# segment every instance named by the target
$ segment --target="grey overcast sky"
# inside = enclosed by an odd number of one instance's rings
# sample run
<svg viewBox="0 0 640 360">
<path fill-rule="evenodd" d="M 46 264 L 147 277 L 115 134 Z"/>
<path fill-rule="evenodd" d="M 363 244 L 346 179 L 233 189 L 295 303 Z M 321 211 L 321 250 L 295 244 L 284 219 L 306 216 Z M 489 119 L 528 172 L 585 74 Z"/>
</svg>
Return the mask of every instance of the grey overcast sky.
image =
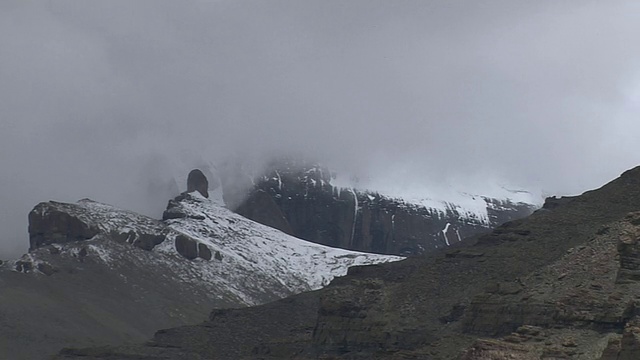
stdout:
<svg viewBox="0 0 640 360">
<path fill-rule="evenodd" d="M 148 213 L 167 200 L 164 193 L 150 201 L 148 183 L 170 175 L 176 163 L 186 167 L 230 157 L 255 157 L 274 154 L 293 154 L 318 158 L 336 170 L 381 182 L 400 182 L 409 185 L 451 185 L 480 193 L 486 181 L 552 194 L 575 194 L 601 185 L 640 162 L 640 1 L 546 0 L 533 1 L 417 0 L 228 1 L 2 0 L 0 4 L 0 259 L 23 253 L 28 246 L 27 213 L 37 202 L 49 200 L 74 201 L 85 197 Z"/>
</svg>

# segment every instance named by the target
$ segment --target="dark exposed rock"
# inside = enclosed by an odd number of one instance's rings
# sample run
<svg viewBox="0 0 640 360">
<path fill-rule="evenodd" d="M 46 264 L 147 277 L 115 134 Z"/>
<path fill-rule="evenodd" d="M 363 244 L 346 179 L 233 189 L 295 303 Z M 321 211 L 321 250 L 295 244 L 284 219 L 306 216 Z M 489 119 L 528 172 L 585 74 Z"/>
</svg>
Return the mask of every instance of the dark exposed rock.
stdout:
<svg viewBox="0 0 640 360">
<path fill-rule="evenodd" d="M 457 250 L 450 251 L 446 253 L 445 252 L 445 257 L 450 258 L 460 257 L 469 258 L 476 258 L 481 257 L 485 254 L 484 253 L 476 251 L 465 249 L 455 249 Z"/>
<path fill-rule="evenodd" d="M 20 261 L 16 261 L 15 266 L 15 270 L 18 272 L 22 272 L 27 273 L 33 270 L 33 263 L 28 261 L 18 260 Z"/>
<path fill-rule="evenodd" d="M 316 325 L 313 336 L 314 346 L 333 353 L 340 353 L 356 351 L 363 347 L 372 348 L 389 348 L 397 339 L 390 339 L 386 334 L 386 322 L 382 322 L 376 317 L 367 316 L 372 312 L 383 312 L 386 301 L 381 282 L 374 280 L 361 282 L 356 286 L 342 286 L 334 287 L 321 296 Z"/>
<path fill-rule="evenodd" d="M 414 255 L 426 253 L 458 242 L 465 237 L 485 232 L 503 223 L 529 215 L 535 209 L 533 205 L 487 198 L 482 198 L 487 207 L 487 219 L 468 217 L 452 204 L 444 211 L 406 203 L 400 199 L 389 198 L 377 193 L 335 187 L 331 184 L 332 176 L 329 170 L 318 165 L 288 160 L 273 163 L 269 173 L 256 181 L 255 187 L 247 194 L 238 194 L 234 197 L 225 195 L 232 190 L 228 186 L 224 189 L 226 202 L 240 203 L 232 209 L 243 216 L 306 240 L 330 246 L 362 251 L 403 255 Z"/>
<path fill-rule="evenodd" d="M 478 243 L 485 244 L 492 244 L 498 242 L 503 242 L 507 241 L 512 242 L 523 240 L 528 241 L 534 241 L 536 237 L 529 237 L 531 230 L 521 227 L 522 221 L 518 220 L 506 222 L 505 223 L 497 227 L 490 233 L 479 236 Z"/>
<path fill-rule="evenodd" d="M 43 246 L 58 243 L 72 242 L 86 240 L 90 239 L 99 233 L 99 229 L 94 225 L 66 211 L 64 206 L 60 208 L 61 203 L 50 202 L 48 203 L 39 203 L 29 214 L 29 222 L 30 250 Z"/>
<path fill-rule="evenodd" d="M 211 260 L 212 256 L 211 250 L 204 244 L 200 243 L 198 245 L 198 257 L 199 257 L 205 260 Z"/>
<path fill-rule="evenodd" d="M 115 351 L 108 347 L 103 347 L 101 348 L 85 348 L 81 349 L 71 348 L 65 348 L 61 350 L 57 359 L 80 358 L 87 360 L 91 360 L 104 357 L 115 360 L 166 360 L 170 359 L 193 360 L 203 360 L 200 356 L 187 352 L 176 349 L 159 348 L 151 351 L 147 350 L 142 354 L 131 353 L 132 349 L 127 349 L 127 351 Z"/>
<path fill-rule="evenodd" d="M 514 282 L 491 285 L 486 288 L 484 293 L 478 295 L 471 301 L 463 322 L 463 328 L 465 332 L 488 336 L 504 335 L 523 325 L 533 325 L 547 327 L 569 324 L 604 331 L 623 328 L 624 324 L 635 312 L 635 303 L 628 298 L 615 291 L 622 269 L 616 260 L 617 255 L 616 244 L 620 242 L 617 236 L 608 236 L 604 234 L 599 237 L 592 238 L 589 242 L 568 251 L 561 261 L 527 278 L 517 278 Z M 627 221 L 615 226 L 618 234 L 633 231 Z"/>
<path fill-rule="evenodd" d="M 558 316 L 558 310 L 552 304 L 526 302 L 522 303 L 515 299 L 511 301 L 499 298 L 487 297 L 477 297 L 470 305 L 464 323 L 464 331 L 485 336 L 492 336 L 503 335 L 514 331 L 522 325 L 547 326 L 554 323 L 554 318 Z"/>
<path fill-rule="evenodd" d="M 172 205 L 171 200 L 166 210 L 163 212 L 163 216 L 162 218 L 163 220 L 167 220 L 184 218 L 188 217 L 186 213 L 182 212 L 176 207 Z"/>
<path fill-rule="evenodd" d="M 207 198 L 209 197 L 208 189 L 209 185 L 208 181 L 206 177 L 202 172 L 202 171 L 198 169 L 194 169 L 188 174 L 187 183 L 187 192 L 198 191 L 202 195 Z"/>
<path fill-rule="evenodd" d="M 48 276 L 52 275 L 58 271 L 59 270 L 47 263 L 42 262 L 37 265 L 37 269 L 42 273 Z"/>
<path fill-rule="evenodd" d="M 177 252 L 181 255 L 190 260 L 193 260 L 199 257 L 205 260 L 211 260 L 212 256 L 212 252 L 206 245 L 195 240 L 185 235 L 180 234 L 175 237 L 175 247 Z M 217 258 L 220 252 L 216 252 L 216 260 Z"/>
<path fill-rule="evenodd" d="M 223 258 L 222 254 L 218 251 L 216 251 L 215 254 L 215 259 L 219 261 L 221 261 Z"/>
<path fill-rule="evenodd" d="M 459 360 L 493 359 L 507 359 L 536 360 L 540 358 L 529 357 L 527 349 L 523 346 L 510 343 L 486 339 L 483 339 L 476 342 L 470 347 L 464 351 Z"/>
<path fill-rule="evenodd" d="M 263 190 L 257 189 L 248 200 L 243 203 L 235 210 L 240 214 L 257 222 L 280 230 L 288 234 L 293 234 L 293 230 L 291 228 L 287 219 L 273 198 Z"/>
<path fill-rule="evenodd" d="M 109 235 L 113 239 L 120 242 L 125 242 L 132 245 L 145 250 L 152 250 L 156 246 L 163 242 L 166 238 L 165 234 L 149 233 L 139 233 L 133 230 L 128 231 L 120 233 L 116 231 L 112 231 Z"/>
<path fill-rule="evenodd" d="M 99 235 L 114 241 L 125 242 L 146 250 L 150 250 L 164 241 L 164 225 L 155 220 L 141 216 L 137 217 L 142 223 L 136 231 L 132 230 L 121 232 L 120 228 L 128 228 L 127 224 L 131 222 L 132 213 L 125 211 L 109 213 L 114 209 L 106 205 L 97 203 L 88 199 L 84 199 L 75 204 L 55 202 L 44 202 L 37 205 L 29 214 L 30 252 L 40 247 L 51 246 L 49 250 L 53 255 L 58 251 L 53 244 L 62 244 L 89 240 Z"/>
<path fill-rule="evenodd" d="M 617 248 L 620 261 L 620 269 L 617 276 L 617 282 L 620 283 L 640 281 L 640 229 L 632 228 L 622 233 Z M 634 224 L 640 216 L 640 212 L 627 215 L 626 220 Z"/>
<path fill-rule="evenodd" d="M 564 197 L 564 196 L 559 198 L 555 196 L 551 197 L 547 197 L 542 207 L 544 209 L 548 210 L 552 210 L 564 205 L 568 203 L 576 197 Z"/>
<path fill-rule="evenodd" d="M 138 247 L 144 250 L 151 250 L 157 245 L 161 244 L 165 240 L 165 236 L 161 234 L 160 235 L 152 234 L 140 234 L 133 243 L 133 245 Z"/>
<path fill-rule="evenodd" d="M 464 314 L 466 307 L 466 306 L 461 304 L 457 304 L 452 307 L 452 308 L 450 312 L 446 315 L 438 319 L 443 323 L 446 324 L 452 322 L 458 321 Z"/>
<path fill-rule="evenodd" d="M 169 201 L 166 209 L 163 213 L 163 221 L 166 220 L 186 218 L 189 218 L 197 220 L 204 220 L 205 218 L 203 215 L 193 214 L 187 211 L 181 206 L 180 202 L 188 198 L 190 194 L 184 193 L 179 195 L 175 198 Z"/>
<path fill-rule="evenodd" d="M 628 322 L 621 337 L 615 337 L 610 340 L 608 346 L 604 351 L 600 360 L 635 360 L 640 358 L 640 319 L 634 318 L 633 320 Z"/>
<path fill-rule="evenodd" d="M 175 247 L 178 253 L 188 259 L 192 260 L 198 257 L 198 242 L 184 235 L 177 235 L 175 239 Z"/>
</svg>

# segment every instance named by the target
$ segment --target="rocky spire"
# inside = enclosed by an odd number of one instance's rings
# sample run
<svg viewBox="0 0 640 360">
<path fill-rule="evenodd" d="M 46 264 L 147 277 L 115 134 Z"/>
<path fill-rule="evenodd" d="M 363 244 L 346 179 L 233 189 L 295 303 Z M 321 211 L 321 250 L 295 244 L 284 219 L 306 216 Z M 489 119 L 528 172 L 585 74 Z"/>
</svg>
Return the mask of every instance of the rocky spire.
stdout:
<svg viewBox="0 0 640 360">
<path fill-rule="evenodd" d="M 193 169 L 188 175 L 187 182 L 187 192 L 192 192 L 196 190 L 205 197 L 207 198 L 209 197 L 208 190 L 208 181 L 206 177 L 201 170 L 197 169 Z"/>
</svg>

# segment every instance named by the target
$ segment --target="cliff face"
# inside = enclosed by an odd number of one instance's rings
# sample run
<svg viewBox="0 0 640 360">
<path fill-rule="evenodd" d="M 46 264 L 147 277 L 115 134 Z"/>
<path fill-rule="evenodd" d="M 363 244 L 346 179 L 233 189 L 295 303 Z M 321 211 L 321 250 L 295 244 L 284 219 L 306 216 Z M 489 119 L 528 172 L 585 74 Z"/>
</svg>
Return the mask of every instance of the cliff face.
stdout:
<svg viewBox="0 0 640 360">
<path fill-rule="evenodd" d="M 432 201 L 428 204 L 411 203 L 377 193 L 333 186 L 330 171 L 314 165 L 302 165 L 298 163 L 278 163 L 264 176 L 258 179 L 249 195 L 234 211 L 253 220 L 279 229 L 294 236 L 321 244 L 353 250 L 400 255 L 415 255 L 425 253 L 457 243 L 463 238 L 487 231 L 505 222 L 527 216 L 535 210 L 535 206 L 530 204 L 470 195 L 465 199 L 467 204 Z"/>
</svg>

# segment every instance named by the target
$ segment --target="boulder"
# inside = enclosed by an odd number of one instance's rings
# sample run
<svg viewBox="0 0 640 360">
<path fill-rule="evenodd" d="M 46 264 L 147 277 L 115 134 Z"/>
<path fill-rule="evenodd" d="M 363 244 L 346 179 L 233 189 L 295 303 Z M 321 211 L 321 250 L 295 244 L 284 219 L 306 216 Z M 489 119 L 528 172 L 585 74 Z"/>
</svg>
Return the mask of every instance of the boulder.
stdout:
<svg viewBox="0 0 640 360">
<path fill-rule="evenodd" d="M 199 257 L 205 260 L 211 260 L 212 256 L 211 250 L 205 244 L 199 243 L 198 246 L 198 257 Z"/>
<path fill-rule="evenodd" d="M 198 242 L 184 235 L 178 235 L 175 239 L 175 247 L 177 252 L 181 255 L 190 260 L 192 260 L 198 257 Z"/>
</svg>

